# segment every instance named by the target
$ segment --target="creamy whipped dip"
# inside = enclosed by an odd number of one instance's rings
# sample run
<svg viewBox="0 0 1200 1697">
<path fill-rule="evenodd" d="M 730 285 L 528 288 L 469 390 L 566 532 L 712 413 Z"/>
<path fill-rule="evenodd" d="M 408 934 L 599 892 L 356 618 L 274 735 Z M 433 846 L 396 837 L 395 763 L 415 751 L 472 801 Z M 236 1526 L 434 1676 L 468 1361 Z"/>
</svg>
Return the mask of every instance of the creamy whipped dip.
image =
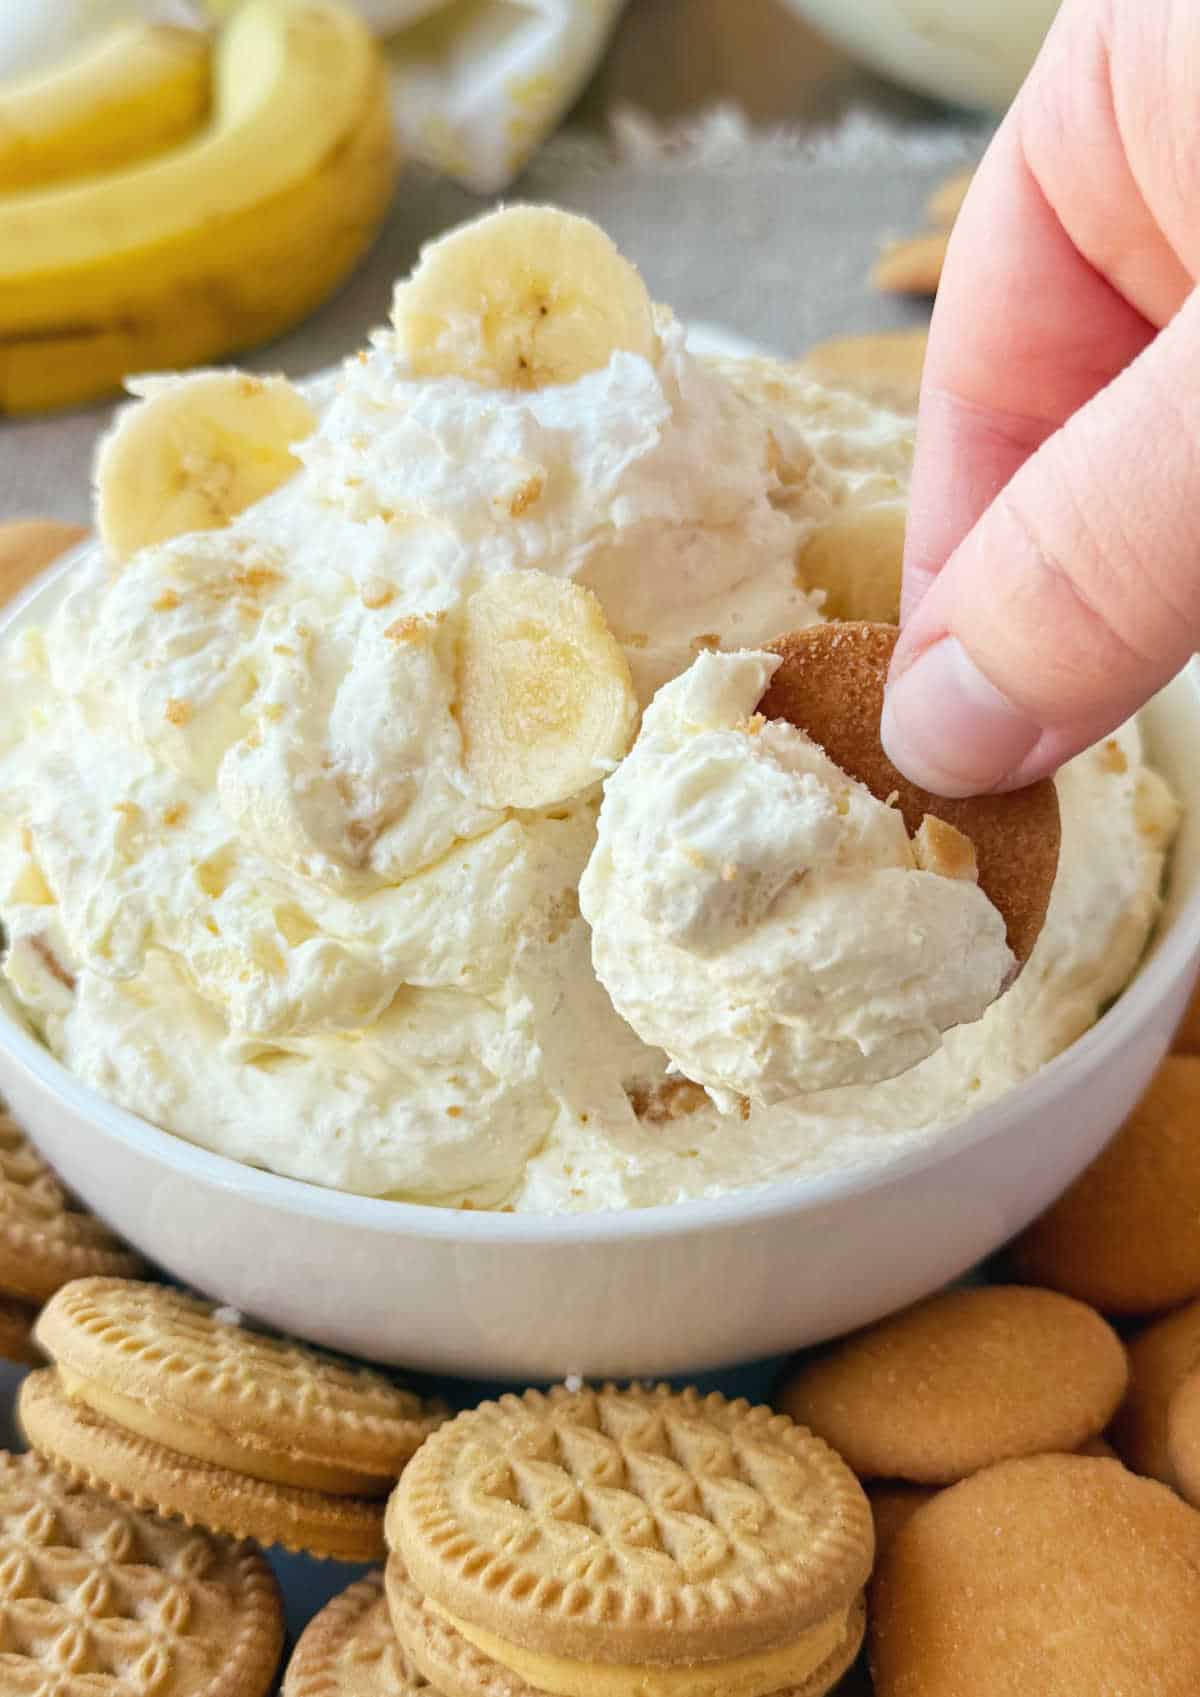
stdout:
<svg viewBox="0 0 1200 1697">
<path fill-rule="evenodd" d="M 904 502 L 912 423 L 766 362 L 694 358 L 679 327 L 659 313 L 638 352 L 623 345 L 582 374 L 532 389 L 417 369 L 401 334 L 382 332 L 317 399 L 314 433 L 294 445 L 295 473 L 222 526 L 79 564 L 54 615 L 6 643 L 0 719 L 0 895 L 7 984 L 29 1023 L 70 1069 L 109 1098 L 199 1145 L 280 1173 L 349 1191 L 440 1204 L 556 1211 L 651 1205 L 844 1166 L 916 1143 L 1022 1080 L 1081 1033 L 1132 974 L 1154 919 L 1175 807 L 1144 759 L 1136 723 L 1061 773 L 1062 863 L 1045 930 L 1015 987 L 975 1018 L 999 965 L 924 981 L 871 1036 L 914 1059 L 951 1023 L 937 1050 L 898 1077 L 723 1112 L 669 1060 L 694 1013 L 666 977 L 652 1043 L 636 1035 L 596 976 L 579 882 L 607 909 L 596 831 L 606 773 L 628 817 L 652 816 L 662 799 L 646 748 L 592 760 L 586 785 L 543 806 L 501 806 L 471 763 L 462 671 L 474 597 L 502 580 L 543 572 L 597 597 L 631 699 L 651 738 L 699 677 L 740 677 L 736 713 L 751 705 L 763 658 L 717 659 L 819 619 L 821 594 L 796 565 L 824 530 Z M 732 893 L 686 878 L 634 891 L 630 939 L 640 903 L 690 941 Z M 856 1016 L 843 998 L 833 1028 L 765 1074 L 767 1096 L 811 1061 L 821 1084 L 846 1075 L 830 1059 Z M 785 851 L 764 820 L 730 824 L 766 898 Z M 116 512 L 128 493 L 101 462 L 101 498 Z M 611 912 L 600 929 L 608 957 L 620 955 L 620 922 Z M 789 746 L 789 759 L 828 789 L 830 774 Z M 487 668 L 477 668 L 473 712 L 486 711 Z M 982 939 L 987 915 L 974 914 L 962 935 Z M 835 954 L 858 946 L 838 919 Z M 804 853 L 829 849 L 821 822 Z M 768 995 L 769 962 L 747 986 Z M 752 760 L 736 783 L 767 782 Z"/>
<path fill-rule="evenodd" d="M 741 1097 L 770 1105 L 835 1086 L 893 1078 L 933 1053 L 946 1029 L 978 1019 L 1000 992 L 1014 967 L 1001 915 L 972 879 L 920 869 L 902 817 L 841 771 L 813 741 L 785 721 L 766 721 L 754 711 L 780 661 L 767 653 L 702 654 L 683 676 L 662 688 L 646 712 L 638 741 L 606 786 L 597 843 L 580 886 L 581 911 L 593 929 L 593 964 L 614 1005 L 644 1040 L 663 1049 L 679 1073 L 707 1088 L 717 1106 L 732 1111 Z"/>
</svg>

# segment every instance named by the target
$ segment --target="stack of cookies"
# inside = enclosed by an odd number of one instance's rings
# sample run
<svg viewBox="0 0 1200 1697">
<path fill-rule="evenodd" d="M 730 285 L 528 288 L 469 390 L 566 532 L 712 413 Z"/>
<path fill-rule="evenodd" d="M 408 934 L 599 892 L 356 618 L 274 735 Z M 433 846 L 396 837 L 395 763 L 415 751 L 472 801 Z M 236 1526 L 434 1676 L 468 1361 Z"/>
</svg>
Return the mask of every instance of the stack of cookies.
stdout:
<svg viewBox="0 0 1200 1697">
<path fill-rule="evenodd" d="M 445 1697 L 669 1697 L 824 1697 L 852 1663 L 864 1632 L 863 1588 L 874 1554 L 869 1507 L 850 1470 L 819 1440 L 772 1410 L 689 1390 L 608 1387 L 504 1397 L 456 1417 L 425 1443 L 389 1501 L 385 1592 L 391 1637 L 377 1585 L 357 1585 L 312 1624 L 299 1646 L 284 1687 L 287 1697 L 356 1697 L 430 1687 Z M 391 1685 L 357 1678 L 363 1652 L 388 1663 Z"/>
<path fill-rule="evenodd" d="M 163 1285 L 100 1277 L 75 1281 L 55 1295 L 36 1322 L 35 1338 L 54 1366 L 26 1377 L 19 1396 L 19 1419 L 32 1446 L 71 1479 L 125 1502 L 217 1532 L 342 1560 L 372 1560 L 383 1554 L 383 1502 L 404 1465 L 447 1413 L 379 1373 L 285 1340 L 252 1332 L 215 1306 Z"/>
</svg>

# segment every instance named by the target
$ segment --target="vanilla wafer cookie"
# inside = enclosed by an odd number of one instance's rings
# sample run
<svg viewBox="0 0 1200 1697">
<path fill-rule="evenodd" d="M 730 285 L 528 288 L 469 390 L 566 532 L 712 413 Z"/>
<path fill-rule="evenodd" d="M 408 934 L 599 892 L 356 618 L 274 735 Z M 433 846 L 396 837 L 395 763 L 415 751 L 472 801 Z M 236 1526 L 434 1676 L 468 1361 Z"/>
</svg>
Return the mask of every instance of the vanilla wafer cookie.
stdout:
<svg viewBox="0 0 1200 1697">
<path fill-rule="evenodd" d="M 387 1537 L 423 1604 L 484 1656 L 534 1689 L 572 1697 L 607 1697 L 629 1687 L 655 1693 L 686 1689 L 690 1697 L 826 1691 L 853 1658 L 860 1628 L 859 1603 L 874 1551 L 870 1509 L 856 1479 L 826 1444 L 768 1408 L 666 1387 L 605 1388 L 506 1396 L 457 1417 L 427 1441 L 406 1471 L 388 1506 Z M 426 1641 L 393 1612 L 399 1636 L 422 1673 L 448 1692 L 445 1666 L 431 1663 Z"/>
<path fill-rule="evenodd" d="M 66 1394 L 55 1369 L 44 1369 L 25 1378 L 18 1394 L 18 1420 L 31 1446 L 74 1481 L 121 1501 L 217 1533 L 345 1561 L 373 1561 L 384 1555 L 383 1506 L 379 1499 L 334 1495 L 255 1479 L 210 1463 L 194 1460 L 133 1433 Z"/>
<path fill-rule="evenodd" d="M 10 1697 L 267 1697 L 284 1640 L 278 1588 L 264 1559 L 253 1549 L 145 1515 L 88 1492 L 62 1477 L 36 1456 L 0 1453 L 0 1691 Z"/>
<path fill-rule="evenodd" d="M 969 839 L 975 850 L 979 886 L 1005 919 L 1008 945 L 1021 964 L 1027 959 L 1042 928 L 1058 866 L 1061 829 L 1057 793 L 1050 779 L 1005 794 L 946 799 L 913 785 L 887 758 L 879 736 L 886 678 L 899 631 L 888 624 L 856 621 L 815 625 L 783 636 L 765 646 L 783 659 L 757 709 L 765 718 L 783 718 L 812 737 L 843 770 L 860 781 L 880 800 L 894 799 L 911 837 L 916 837 L 926 816 L 944 822 Z"/>
<path fill-rule="evenodd" d="M 1122 1342 L 1100 1316 L 1085 1305 L 1055 1292 L 1020 1286 L 984 1285 L 947 1289 L 837 1342 L 802 1364 L 776 1394 L 780 1407 L 833 1445 L 860 1477 L 902 1480 L 925 1485 L 947 1485 L 1009 1456 L 1074 1450 L 1103 1431 L 1123 1398 L 1130 1375 Z"/>
<path fill-rule="evenodd" d="M 413 1668 L 399 1645 L 391 1620 L 380 1573 L 356 1582 L 329 1602 L 307 1625 L 290 1660 L 282 1688 L 282 1697 L 419 1697 L 437 1697 L 423 1676 Z"/>
<path fill-rule="evenodd" d="M 261 1335 L 221 1319 L 213 1305 L 169 1287 L 99 1278 L 80 1281 L 58 1293 L 39 1318 L 36 1340 L 58 1366 L 66 1393 L 131 1432 L 187 1457 L 276 1485 L 350 1496 L 386 1495 L 406 1461 L 447 1412 L 376 1372 L 284 1339 Z"/>
<path fill-rule="evenodd" d="M 40 1305 L 69 1281 L 92 1274 L 135 1276 L 145 1268 L 141 1260 L 102 1223 L 72 1198 L 9 1114 L 0 1109 L 0 1292 Z"/>
</svg>

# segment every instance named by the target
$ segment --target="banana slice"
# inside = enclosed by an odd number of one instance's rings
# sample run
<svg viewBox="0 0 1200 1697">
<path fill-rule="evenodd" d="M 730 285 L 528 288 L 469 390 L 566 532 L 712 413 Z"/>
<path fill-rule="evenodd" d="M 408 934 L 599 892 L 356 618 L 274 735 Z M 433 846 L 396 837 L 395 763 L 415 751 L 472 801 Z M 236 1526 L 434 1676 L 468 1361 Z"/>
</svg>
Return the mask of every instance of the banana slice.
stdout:
<svg viewBox="0 0 1200 1697">
<path fill-rule="evenodd" d="M 479 799 L 487 806 L 533 808 L 560 802 L 595 783 L 629 750 L 639 711 L 626 658 L 607 625 L 596 595 L 572 582 L 529 569 L 495 578 L 467 603 L 459 673 L 459 718 L 468 775 Z"/>
<path fill-rule="evenodd" d="M 462 227 L 426 247 L 412 277 L 395 290 L 392 317 L 399 343 L 417 377 L 460 376 L 488 387 L 530 390 L 569 383 L 588 372 L 605 367 L 615 350 L 625 350 L 653 359 L 658 345 L 652 303 L 639 275 L 600 228 L 585 219 L 544 206 L 518 206 L 497 211 Z"/>
<path fill-rule="evenodd" d="M 219 528 L 301 469 L 289 447 L 313 432 L 317 418 L 301 394 L 282 377 L 258 377 L 230 371 L 208 371 L 176 380 L 145 379 L 142 400 L 122 411 L 114 429 L 101 445 L 96 466 L 98 524 L 103 541 L 115 559 L 125 560 L 142 547 L 182 534 Z"/>
</svg>

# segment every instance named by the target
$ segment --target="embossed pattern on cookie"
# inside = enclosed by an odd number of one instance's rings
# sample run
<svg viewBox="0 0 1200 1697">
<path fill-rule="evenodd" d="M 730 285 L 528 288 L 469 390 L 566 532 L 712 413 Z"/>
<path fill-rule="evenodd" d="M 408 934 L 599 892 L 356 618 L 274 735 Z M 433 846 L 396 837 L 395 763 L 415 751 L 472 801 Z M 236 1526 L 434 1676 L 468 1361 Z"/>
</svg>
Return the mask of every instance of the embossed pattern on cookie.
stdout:
<svg viewBox="0 0 1200 1697">
<path fill-rule="evenodd" d="M 690 1390 L 609 1387 L 507 1396 L 455 1418 L 418 1451 L 388 1505 L 387 1536 L 423 1595 L 473 1625 L 556 1655 L 606 1662 L 737 1656 L 780 1644 L 851 1603 L 869 1573 L 873 1544 L 869 1506 L 852 1474 L 827 1445 L 773 1410 Z"/>
<path fill-rule="evenodd" d="M 267 1697 L 283 1640 L 282 1610 L 276 1583 L 264 1559 L 251 1548 L 157 1520 L 98 1497 L 61 1478 L 36 1455 L 0 1453 L 0 1689 L 8 1697 L 224 1697 Z"/>
</svg>

